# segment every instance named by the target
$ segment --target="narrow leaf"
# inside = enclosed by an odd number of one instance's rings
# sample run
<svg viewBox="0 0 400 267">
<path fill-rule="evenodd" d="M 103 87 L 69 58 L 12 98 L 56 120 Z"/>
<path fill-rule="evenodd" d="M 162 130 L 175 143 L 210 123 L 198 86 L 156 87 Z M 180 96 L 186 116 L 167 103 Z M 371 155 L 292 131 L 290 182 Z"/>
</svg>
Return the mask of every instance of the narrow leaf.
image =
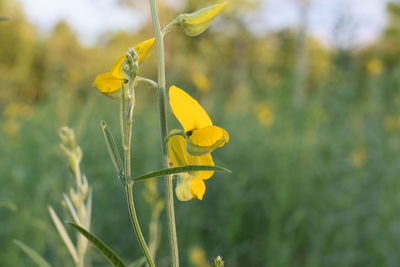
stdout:
<svg viewBox="0 0 400 267">
<path fill-rule="evenodd" d="M 188 165 L 186 166 L 178 167 L 162 169 L 157 171 L 151 172 L 141 176 L 134 178 L 133 181 L 135 182 L 147 179 L 161 176 L 170 175 L 187 172 L 200 171 L 219 171 L 224 172 L 231 173 L 231 171 L 227 169 L 221 167 L 215 166 L 195 165 Z"/>
<path fill-rule="evenodd" d="M 10 19 L 7 17 L 0 16 L 0 21 L 6 21 Z"/>
<path fill-rule="evenodd" d="M 80 224 L 81 224 L 81 223 L 78 216 L 76 211 L 69 197 L 64 193 L 63 192 L 63 197 L 67 205 L 68 209 L 70 213 L 70 214 L 75 222 L 75 223 Z"/>
<path fill-rule="evenodd" d="M 135 261 L 128 265 L 128 267 L 139 267 L 143 265 L 146 261 L 146 258 L 144 257 L 142 257 L 135 260 Z"/>
<path fill-rule="evenodd" d="M 38 266 L 43 267 L 51 267 L 51 265 L 39 254 L 34 250 L 22 242 L 18 240 L 14 240 L 13 242 L 23 251 L 31 258 L 33 262 L 35 262 Z"/>
<path fill-rule="evenodd" d="M 78 255 L 76 249 L 67 232 L 64 226 L 57 215 L 52 207 L 48 207 L 50 215 L 55 225 L 58 232 L 67 248 L 75 263 L 79 262 L 78 261 Z"/>
<path fill-rule="evenodd" d="M 113 266 L 118 267 L 125 267 L 127 266 L 122 260 L 115 252 L 99 239 L 97 237 L 76 224 L 69 222 L 68 224 L 70 225 L 76 230 L 86 237 L 103 255 Z"/>
<path fill-rule="evenodd" d="M 93 189 L 89 188 L 89 192 L 88 197 L 86 204 L 86 210 L 87 214 L 86 225 L 87 229 L 90 229 L 91 222 L 92 210 L 92 205 L 93 197 L 92 190 Z"/>
<path fill-rule="evenodd" d="M 120 180 L 123 176 L 124 172 L 122 161 L 119 152 L 117 148 L 113 137 L 105 121 L 101 121 L 101 126 L 103 134 L 105 139 L 106 145 L 115 169 Z"/>
</svg>

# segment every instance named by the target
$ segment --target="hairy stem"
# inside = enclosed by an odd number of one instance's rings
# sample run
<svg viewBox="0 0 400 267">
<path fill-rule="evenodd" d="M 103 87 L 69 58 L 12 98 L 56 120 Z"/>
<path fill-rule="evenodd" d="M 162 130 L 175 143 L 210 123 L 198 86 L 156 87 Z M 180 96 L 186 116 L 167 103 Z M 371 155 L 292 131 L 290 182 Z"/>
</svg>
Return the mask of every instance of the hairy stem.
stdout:
<svg viewBox="0 0 400 267">
<path fill-rule="evenodd" d="M 158 94 L 161 136 L 162 151 L 164 167 L 167 168 L 169 165 L 167 145 L 165 141 L 167 134 L 166 105 L 166 90 L 165 71 L 164 50 L 163 37 L 159 21 L 156 0 L 150 0 L 150 5 L 153 25 L 157 46 L 158 76 Z M 171 267 L 179 267 L 179 259 L 177 239 L 176 231 L 175 218 L 172 175 L 170 175 L 165 177 L 166 194 L 166 202 L 168 222 L 169 236 L 171 255 Z"/>
</svg>

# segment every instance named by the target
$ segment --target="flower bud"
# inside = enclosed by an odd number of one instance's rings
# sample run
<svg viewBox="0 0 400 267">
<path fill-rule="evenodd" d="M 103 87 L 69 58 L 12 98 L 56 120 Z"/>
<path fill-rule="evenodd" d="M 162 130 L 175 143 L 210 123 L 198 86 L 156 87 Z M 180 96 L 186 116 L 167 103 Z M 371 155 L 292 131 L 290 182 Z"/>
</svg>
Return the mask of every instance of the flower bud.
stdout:
<svg viewBox="0 0 400 267">
<path fill-rule="evenodd" d="M 76 147 L 74 151 L 74 158 L 76 161 L 78 165 L 81 162 L 82 158 L 82 154 L 83 154 L 81 149 L 80 147 Z"/>
<path fill-rule="evenodd" d="M 89 186 L 88 181 L 85 174 L 84 176 L 83 174 L 82 179 L 82 183 L 79 187 L 80 192 L 84 199 L 87 195 L 89 190 Z"/>
<path fill-rule="evenodd" d="M 70 198 L 75 207 L 79 207 L 81 202 L 79 194 L 72 188 L 70 188 L 69 193 Z"/>
<path fill-rule="evenodd" d="M 214 264 L 213 262 L 212 267 L 224 267 L 224 261 L 222 257 L 221 256 L 217 256 L 214 260 Z"/>
<path fill-rule="evenodd" d="M 123 80 L 125 79 L 129 79 L 129 65 L 136 65 L 135 72 L 137 69 L 137 64 L 141 64 L 149 54 L 155 42 L 155 38 L 151 38 L 142 42 L 138 44 L 134 47 L 129 49 L 127 55 L 121 56 L 115 63 L 112 68 L 110 73 L 114 78 Z M 128 65 L 127 70 L 123 65 Z"/>
<path fill-rule="evenodd" d="M 225 7 L 228 3 L 224 1 L 223 3 L 210 6 L 189 14 L 182 14 L 178 16 L 177 20 L 179 25 L 183 27 L 186 34 L 192 37 L 196 36 L 200 34 L 206 30 L 214 19 Z"/>
</svg>

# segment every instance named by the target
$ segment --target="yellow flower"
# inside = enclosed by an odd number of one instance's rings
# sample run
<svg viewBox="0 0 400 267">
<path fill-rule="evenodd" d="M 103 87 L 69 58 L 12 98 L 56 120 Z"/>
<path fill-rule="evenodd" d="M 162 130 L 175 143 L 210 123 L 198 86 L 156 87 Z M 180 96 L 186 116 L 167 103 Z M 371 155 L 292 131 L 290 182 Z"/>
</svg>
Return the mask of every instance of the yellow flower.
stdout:
<svg viewBox="0 0 400 267">
<path fill-rule="evenodd" d="M 274 113 L 270 107 L 267 103 L 258 103 L 254 108 L 254 112 L 259 121 L 261 125 L 270 126 L 274 123 Z"/>
<path fill-rule="evenodd" d="M 192 71 L 191 76 L 192 81 L 197 88 L 199 90 L 205 92 L 209 91 L 211 86 L 210 84 L 210 80 L 203 74 L 200 72 L 193 72 Z"/>
<path fill-rule="evenodd" d="M 205 184 L 203 180 L 208 179 L 214 174 L 214 171 L 193 171 L 195 172 L 190 172 L 178 174 L 178 180 L 177 185 L 175 190 L 177 198 L 182 201 L 187 201 L 196 198 L 202 200 L 203 196 L 205 192 L 206 188 Z M 186 150 L 187 143 L 184 137 L 180 135 L 172 135 L 168 140 L 168 147 L 170 163 L 171 167 L 177 167 L 191 165 L 201 165 L 214 166 L 214 163 L 211 154 L 207 154 L 202 156 L 194 156 L 189 154 Z M 178 130 L 174 130 L 170 133 L 178 132 Z"/>
<path fill-rule="evenodd" d="M 194 247 L 189 250 L 189 260 L 191 264 L 195 267 L 210 267 L 210 265 L 208 262 L 206 253 L 204 249 L 200 247 Z"/>
<path fill-rule="evenodd" d="M 376 76 L 382 73 L 384 68 L 384 66 L 381 60 L 377 59 L 370 59 L 372 60 L 368 61 L 366 68 L 367 67 L 368 74 L 371 76 Z"/>
<path fill-rule="evenodd" d="M 173 113 L 182 126 L 184 130 L 187 142 L 188 142 L 186 150 L 192 155 L 197 156 L 208 154 L 217 148 L 222 146 L 229 141 L 229 135 L 226 130 L 218 126 L 214 126 L 210 118 L 206 112 L 197 101 L 181 89 L 175 86 L 170 86 L 169 91 L 170 105 Z"/>
<path fill-rule="evenodd" d="M 368 159 L 368 155 L 366 150 L 365 147 L 361 146 L 359 147 L 358 147 L 351 153 L 350 158 L 350 163 L 355 167 L 363 167 L 366 163 Z"/>
<path fill-rule="evenodd" d="M 116 62 L 113 66 L 110 72 L 104 73 L 99 75 L 95 78 L 94 85 L 98 91 L 104 94 L 108 95 L 118 91 L 118 90 L 122 88 L 122 85 L 128 78 L 126 74 L 123 69 L 124 63 L 127 56 L 121 56 Z M 155 42 L 155 38 L 151 38 L 136 45 L 134 48 L 138 56 L 138 63 L 141 64 L 148 55 Z"/>
<path fill-rule="evenodd" d="M 190 14 L 183 14 L 179 15 L 178 20 L 179 25 L 183 27 L 186 34 L 191 37 L 196 36 L 200 34 L 206 30 L 217 15 L 225 8 L 228 3 L 224 2 L 222 3 L 213 5 L 199 10 Z"/>
<path fill-rule="evenodd" d="M 394 132 L 400 128 L 400 115 L 388 115 L 384 117 L 383 126 L 386 132 Z"/>
</svg>

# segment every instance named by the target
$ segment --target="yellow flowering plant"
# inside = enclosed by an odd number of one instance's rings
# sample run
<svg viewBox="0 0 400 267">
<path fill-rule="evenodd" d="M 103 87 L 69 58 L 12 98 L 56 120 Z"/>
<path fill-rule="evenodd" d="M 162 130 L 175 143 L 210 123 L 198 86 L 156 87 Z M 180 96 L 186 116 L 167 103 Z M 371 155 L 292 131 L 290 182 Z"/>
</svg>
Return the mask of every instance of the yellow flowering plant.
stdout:
<svg viewBox="0 0 400 267">
<path fill-rule="evenodd" d="M 175 86 L 171 86 L 169 89 L 170 105 L 175 116 L 182 126 L 184 130 L 184 136 L 188 142 L 186 150 L 189 153 L 196 156 L 205 155 L 222 146 L 229 141 L 229 135 L 226 130 L 218 126 L 214 126 L 206 111 L 202 108 L 200 104 L 183 90 Z"/>
<path fill-rule="evenodd" d="M 225 129 L 214 125 L 207 113 L 198 102 L 183 90 L 175 86 L 169 88 L 169 103 L 173 113 L 182 126 L 183 130 L 173 130 L 168 133 L 167 118 L 167 97 L 165 77 L 164 46 L 164 36 L 176 26 L 181 26 L 188 36 L 197 36 L 206 30 L 214 19 L 226 6 L 227 2 L 207 7 L 189 14 L 178 15 L 173 21 L 161 29 L 155 0 L 150 0 L 150 6 L 155 37 L 142 42 L 132 48 L 123 56 L 119 57 L 109 72 L 103 73 L 97 76 L 94 81 L 94 87 L 101 93 L 113 98 L 119 97 L 120 115 L 119 117 L 122 147 L 122 157 L 120 153 L 111 131 L 106 123 L 102 121 L 101 126 L 110 158 L 119 179 L 124 186 L 130 218 L 136 236 L 148 265 L 152 267 L 156 266 L 154 258 L 155 252 L 154 243 L 150 250 L 144 237 L 137 217 L 134 199 L 135 183 L 157 177 L 164 177 L 166 196 L 165 203 L 166 207 L 171 256 L 171 267 L 179 267 L 179 259 L 175 220 L 173 186 L 174 176 L 178 177 L 175 192 L 178 200 L 187 201 L 196 198 L 202 200 L 206 189 L 204 181 L 212 177 L 215 171 L 229 172 L 229 170 L 216 166 L 210 153 L 229 141 L 229 134 Z M 131 167 L 131 156 L 134 108 L 135 104 L 135 88 L 139 82 L 145 82 L 157 90 L 159 107 L 161 147 L 163 163 L 163 168 L 140 176 L 133 177 Z M 115 266 L 128 266 L 121 258 L 98 238 L 78 225 L 70 224 L 83 235 Z M 158 82 L 137 75 L 141 63 L 145 60 L 155 43 L 157 44 L 157 52 Z M 139 265 L 142 259 L 138 259 L 132 266 Z"/>
<path fill-rule="evenodd" d="M 126 82 L 129 78 L 124 68 L 124 64 L 127 59 L 125 55 L 118 58 L 118 59 L 114 64 L 110 72 L 99 74 L 95 79 L 94 83 L 94 87 L 100 92 L 106 95 L 111 96 L 122 88 L 124 82 Z M 133 48 L 136 53 L 138 58 L 136 63 L 141 64 L 149 54 L 149 53 L 154 45 L 155 38 L 151 38 L 142 42 L 138 44 Z"/>
<path fill-rule="evenodd" d="M 222 146 L 229 141 L 229 135 L 226 130 L 213 124 L 207 113 L 199 103 L 183 90 L 175 86 L 170 86 L 169 91 L 170 105 L 173 113 L 182 126 L 184 130 L 172 130 L 169 135 L 168 140 L 168 148 L 171 166 L 204 165 L 214 166 L 214 162 L 210 153 L 215 149 Z M 179 174 L 175 191 L 178 199 L 182 201 L 187 201 L 196 197 L 202 201 L 206 188 L 205 184 L 203 180 L 209 179 L 214 173 L 214 171 L 195 171 Z"/>
<path fill-rule="evenodd" d="M 175 191 L 178 199 L 182 201 L 187 201 L 195 198 L 202 200 L 206 189 L 205 184 L 203 180 L 210 178 L 214 173 L 214 171 L 192 171 L 189 172 L 178 174 L 178 179 Z M 211 154 L 208 154 L 200 156 L 194 156 L 189 154 L 186 149 L 187 143 L 184 137 L 180 135 L 173 135 L 178 130 L 172 130 L 170 133 L 172 134 L 168 141 L 168 148 L 170 159 L 170 163 L 171 167 L 185 166 L 190 165 L 203 165 L 214 166 L 214 163 Z"/>
</svg>

